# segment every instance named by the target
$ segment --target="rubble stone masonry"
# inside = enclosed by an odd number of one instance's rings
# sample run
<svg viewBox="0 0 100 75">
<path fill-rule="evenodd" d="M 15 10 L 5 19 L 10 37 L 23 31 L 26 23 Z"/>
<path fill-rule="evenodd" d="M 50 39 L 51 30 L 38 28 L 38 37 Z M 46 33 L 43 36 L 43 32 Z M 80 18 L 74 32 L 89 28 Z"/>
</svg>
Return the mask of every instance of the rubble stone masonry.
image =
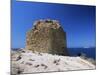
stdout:
<svg viewBox="0 0 100 75">
<path fill-rule="evenodd" d="M 36 51 L 39 52 L 48 53 L 62 55 L 67 55 L 67 52 L 64 50 L 67 48 L 66 45 L 66 34 L 60 24 L 57 20 L 53 20 L 48 19 L 44 20 L 39 20 L 37 21 L 33 24 L 34 26 L 32 29 L 27 32 L 26 39 L 26 49 L 31 50 L 34 52 Z"/>
</svg>

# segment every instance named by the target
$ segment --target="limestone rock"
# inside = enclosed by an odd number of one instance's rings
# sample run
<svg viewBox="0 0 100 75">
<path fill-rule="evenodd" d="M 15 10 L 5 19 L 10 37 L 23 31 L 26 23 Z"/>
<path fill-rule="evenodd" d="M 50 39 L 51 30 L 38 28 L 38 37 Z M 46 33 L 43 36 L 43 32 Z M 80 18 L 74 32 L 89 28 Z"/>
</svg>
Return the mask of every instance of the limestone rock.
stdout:
<svg viewBox="0 0 100 75">
<path fill-rule="evenodd" d="M 27 32 L 26 41 L 26 49 L 32 50 L 33 52 L 38 51 L 36 52 L 49 53 L 54 54 L 67 55 L 66 51 L 65 53 L 66 45 L 66 34 L 58 21 L 54 20 L 47 19 L 45 20 L 39 20 L 33 23 L 35 24 L 33 24 L 34 26 L 31 30 Z"/>
</svg>

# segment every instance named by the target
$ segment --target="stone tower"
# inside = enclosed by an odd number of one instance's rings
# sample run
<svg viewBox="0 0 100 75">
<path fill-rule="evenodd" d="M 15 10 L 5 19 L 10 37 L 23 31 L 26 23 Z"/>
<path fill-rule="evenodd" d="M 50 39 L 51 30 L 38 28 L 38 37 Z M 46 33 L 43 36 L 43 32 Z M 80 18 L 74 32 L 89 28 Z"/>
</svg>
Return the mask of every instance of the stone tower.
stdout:
<svg viewBox="0 0 100 75">
<path fill-rule="evenodd" d="M 26 49 L 31 50 L 34 52 L 35 51 L 44 53 L 48 53 L 62 55 L 67 55 L 67 52 L 65 51 L 66 47 L 66 34 L 60 25 L 60 23 L 58 21 L 54 20 L 47 19 L 45 20 L 39 20 L 34 23 L 34 27 L 29 31 L 27 32 L 26 41 Z"/>
</svg>

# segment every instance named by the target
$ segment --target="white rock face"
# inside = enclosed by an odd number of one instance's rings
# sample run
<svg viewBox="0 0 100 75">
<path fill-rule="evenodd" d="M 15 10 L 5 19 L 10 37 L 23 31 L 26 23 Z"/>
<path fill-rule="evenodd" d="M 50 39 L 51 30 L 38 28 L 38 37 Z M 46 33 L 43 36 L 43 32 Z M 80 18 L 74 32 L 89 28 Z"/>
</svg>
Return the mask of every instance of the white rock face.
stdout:
<svg viewBox="0 0 100 75">
<path fill-rule="evenodd" d="M 27 50 L 21 50 L 23 51 L 19 51 L 15 52 L 17 51 L 12 51 L 12 57 L 11 55 L 12 59 L 12 74 L 25 73 L 29 73 L 44 72 L 48 72 L 59 71 L 63 71 L 78 70 L 82 70 L 91 69 L 95 69 L 95 65 L 92 64 L 92 63 L 85 60 L 79 57 L 75 57 L 63 56 L 53 55 L 46 53 L 37 53 L 39 52 L 32 53 L 31 51 Z"/>
</svg>

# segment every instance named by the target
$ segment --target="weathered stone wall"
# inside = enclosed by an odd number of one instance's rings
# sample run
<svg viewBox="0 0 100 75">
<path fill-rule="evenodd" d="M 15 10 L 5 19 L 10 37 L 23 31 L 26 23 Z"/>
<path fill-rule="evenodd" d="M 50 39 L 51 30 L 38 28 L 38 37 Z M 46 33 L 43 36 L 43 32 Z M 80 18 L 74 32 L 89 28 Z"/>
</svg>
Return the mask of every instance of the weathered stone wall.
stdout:
<svg viewBox="0 0 100 75">
<path fill-rule="evenodd" d="M 66 51 L 65 53 L 66 45 L 66 34 L 63 30 L 58 21 L 54 20 L 38 20 L 40 21 L 36 21 L 34 24 L 34 28 L 32 28 L 28 33 L 27 31 L 26 44 L 26 49 L 32 50 L 34 53 L 34 51 L 47 53 L 56 54 L 67 55 Z"/>
</svg>

